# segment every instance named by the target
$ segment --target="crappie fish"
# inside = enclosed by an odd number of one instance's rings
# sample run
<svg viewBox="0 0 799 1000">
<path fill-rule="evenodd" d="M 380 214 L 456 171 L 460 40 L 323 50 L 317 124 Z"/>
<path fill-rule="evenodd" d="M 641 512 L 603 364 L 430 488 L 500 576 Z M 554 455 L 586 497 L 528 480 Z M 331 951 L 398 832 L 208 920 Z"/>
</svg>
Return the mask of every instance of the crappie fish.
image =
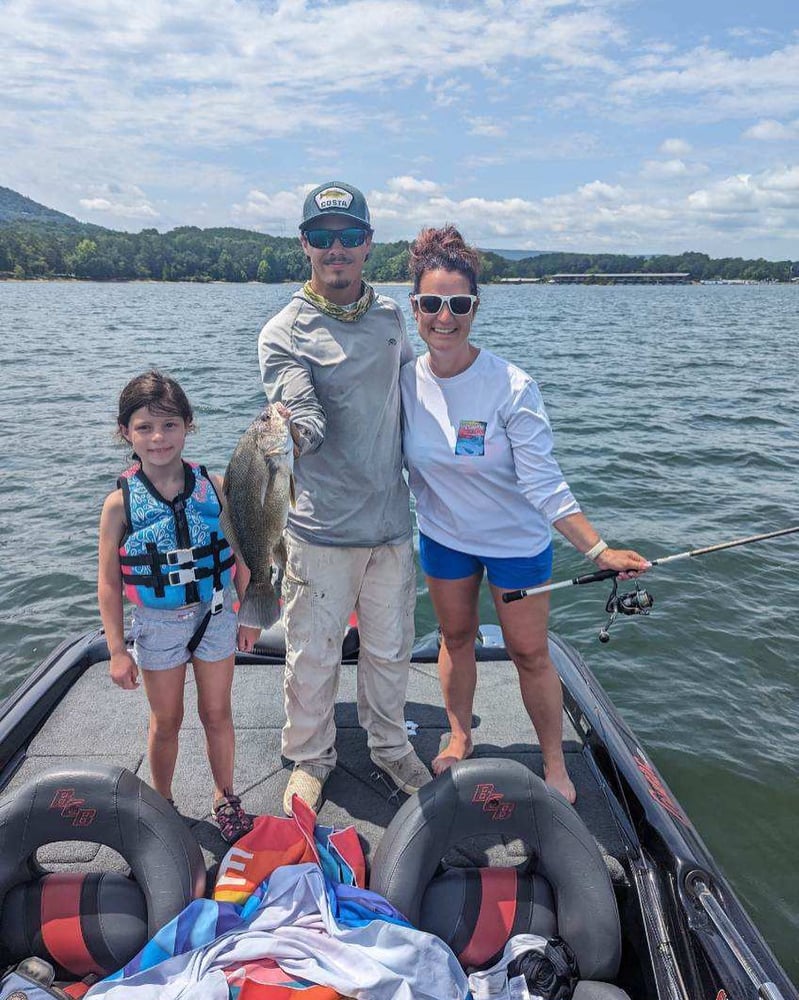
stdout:
<svg viewBox="0 0 799 1000">
<path fill-rule="evenodd" d="M 289 503 L 294 501 L 293 465 L 294 461 L 293 442 L 287 418 L 282 415 L 274 404 L 269 404 L 242 435 L 229 462 L 224 479 L 225 508 L 219 521 L 225 536 L 250 569 L 251 578 L 240 607 L 238 618 L 239 624 L 267 629 L 277 621 L 280 613 L 277 594 L 272 581 L 272 566 L 282 572 L 286 561 L 285 543 L 282 536 L 287 522 Z"/>
</svg>

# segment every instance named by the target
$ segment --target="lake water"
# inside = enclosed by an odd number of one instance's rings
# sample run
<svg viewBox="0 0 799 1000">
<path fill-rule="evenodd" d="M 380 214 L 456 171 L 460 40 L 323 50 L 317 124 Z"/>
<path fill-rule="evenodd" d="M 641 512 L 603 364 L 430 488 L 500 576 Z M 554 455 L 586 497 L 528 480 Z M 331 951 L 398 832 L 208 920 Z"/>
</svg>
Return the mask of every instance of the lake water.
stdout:
<svg viewBox="0 0 799 1000">
<path fill-rule="evenodd" d="M 576 287 L 528 286 L 486 287 L 472 339 L 525 367 L 540 383 L 555 430 L 557 454 L 574 492 L 604 537 L 654 557 L 797 524 L 799 286 Z M 198 428 L 185 453 L 221 473 L 238 437 L 263 404 L 255 342 L 262 323 L 285 303 L 294 286 L 49 283 L 0 283 L 0 471 L 0 559 L 0 647 L 4 656 L 0 695 L 8 692 L 66 635 L 99 625 L 95 594 L 97 524 L 102 503 L 127 457 L 113 439 L 116 396 L 129 377 L 154 364 L 180 379 L 196 408 Z M 563 591 L 553 597 L 552 627 L 579 648 L 631 727 L 636 731 L 793 979 L 799 982 L 799 699 L 799 534 L 657 569 L 646 580 L 657 600 L 652 616 L 621 622 L 609 647 L 596 642 L 607 592 L 600 586 Z M 557 536 L 555 578 L 570 577 L 591 567 Z M 420 584 L 417 633 L 434 626 L 430 604 Z M 383 288 L 402 302 L 410 325 L 406 287 Z M 487 593 L 481 608 L 483 621 L 495 621 Z"/>
</svg>

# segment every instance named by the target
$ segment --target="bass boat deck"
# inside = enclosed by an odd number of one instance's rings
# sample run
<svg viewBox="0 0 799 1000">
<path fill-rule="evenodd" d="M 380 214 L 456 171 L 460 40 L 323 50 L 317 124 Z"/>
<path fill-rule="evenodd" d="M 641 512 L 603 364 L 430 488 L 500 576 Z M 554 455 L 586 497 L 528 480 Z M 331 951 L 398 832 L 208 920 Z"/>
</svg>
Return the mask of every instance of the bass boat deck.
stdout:
<svg viewBox="0 0 799 1000">
<path fill-rule="evenodd" d="M 550 649 L 564 689 L 564 751 L 577 792 L 576 812 L 598 847 L 617 903 L 621 932 L 621 958 L 614 984 L 633 998 L 799 998 L 799 994 L 784 973 L 660 775 L 579 654 L 567 643 L 551 634 Z M 148 782 L 146 739 L 148 709 L 144 691 L 125 692 L 115 688 L 108 674 L 107 649 L 101 632 L 65 641 L 0 707 L 0 787 L 5 802 L 26 783 L 59 767 L 79 767 L 86 761 L 119 765 Z M 336 714 L 338 763 L 326 786 L 318 822 L 328 827 L 356 827 L 368 864 L 373 865 L 383 835 L 402 806 L 399 824 L 425 821 L 372 763 L 355 708 L 355 635 L 348 636 Z M 281 652 L 262 643 L 253 654 L 240 655 L 234 679 L 233 706 L 236 734 L 236 786 L 246 809 L 253 814 L 282 816 L 282 799 L 290 769 L 279 753 L 283 716 Z M 474 756 L 483 766 L 512 759 L 541 777 L 541 754 L 520 699 L 515 668 L 506 656 L 497 627 L 486 626 L 479 651 L 478 682 L 473 721 Z M 188 671 L 186 707 L 174 788 L 177 808 L 202 849 L 210 883 L 227 848 L 210 816 L 212 785 Z M 435 662 L 436 644 L 434 635 L 419 643 L 413 657 L 405 714 L 411 740 L 421 758 L 429 765 L 448 729 Z M 47 870 L 127 870 L 123 859 L 108 847 L 77 840 L 50 844 L 39 849 L 36 860 Z M 525 839 L 498 836 L 496 845 L 474 837 L 456 848 L 455 866 L 525 866 Z M 621 996 L 599 992 L 579 996 Z M 397 821 L 390 828 L 396 841 Z"/>
</svg>

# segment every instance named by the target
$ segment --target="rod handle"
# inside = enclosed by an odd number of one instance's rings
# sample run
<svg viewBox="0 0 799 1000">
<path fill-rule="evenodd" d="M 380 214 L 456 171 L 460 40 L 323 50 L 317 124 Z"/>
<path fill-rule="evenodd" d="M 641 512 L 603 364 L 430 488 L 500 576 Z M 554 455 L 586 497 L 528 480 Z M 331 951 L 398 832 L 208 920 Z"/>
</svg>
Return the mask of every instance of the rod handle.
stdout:
<svg viewBox="0 0 799 1000">
<path fill-rule="evenodd" d="M 575 585 L 589 584 L 617 577 L 620 571 L 610 569 L 606 569 L 573 578 L 571 582 Z"/>
<path fill-rule="evenodd" d="M 510 591 L 502 594 L 503 603 L 508 603 L 519 600 L 525 597 L 547 592 L 574 585 L 594 583 L 617 577 L 619 571 L 607 569 L 598 571 L 554 584 L 546 584 L 541 586 Z"/>
</svg>

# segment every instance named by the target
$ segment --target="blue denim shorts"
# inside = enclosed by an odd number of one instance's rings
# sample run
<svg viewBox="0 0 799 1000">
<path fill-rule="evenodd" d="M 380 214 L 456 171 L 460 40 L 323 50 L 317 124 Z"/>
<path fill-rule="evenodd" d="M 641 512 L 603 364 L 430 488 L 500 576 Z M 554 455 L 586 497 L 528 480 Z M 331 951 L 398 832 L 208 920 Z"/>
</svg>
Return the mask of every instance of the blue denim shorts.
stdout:
<svg viewBox="0 0 799 1000">
<path fill-rule="evenodd" d="M 214 662 L 225 659 L 235 651 L 237 635 L 237 617 L 232 607 L 232 598 L 226 592 L 223 610 L 210 618 L 203 637 L 193 653 L 189 651 L 188 645 L 210 607 L 210 603 L 201 603 L 178 609 L 165 609 L 137 606 L 133 608 L 130 634 L 134 640 L 133 655 L 141 670 L 167 670 L 187 663 L 195 656 L 203 661 Z"/>
<path fill-rule="evenodd" d="M 532 557 L 514 557 L 502 558 L 473 555 L 454 550 L 419 532 L 420 562 L 425 575 L 439 579 L 463 579 L 486 571 L 489 582 L 500 589 L 519 589 L 533 587 L 545 582 L 551 577 L 553 561 L 553 547 L 551 542 L 543 551 Z"/>
</svg>

